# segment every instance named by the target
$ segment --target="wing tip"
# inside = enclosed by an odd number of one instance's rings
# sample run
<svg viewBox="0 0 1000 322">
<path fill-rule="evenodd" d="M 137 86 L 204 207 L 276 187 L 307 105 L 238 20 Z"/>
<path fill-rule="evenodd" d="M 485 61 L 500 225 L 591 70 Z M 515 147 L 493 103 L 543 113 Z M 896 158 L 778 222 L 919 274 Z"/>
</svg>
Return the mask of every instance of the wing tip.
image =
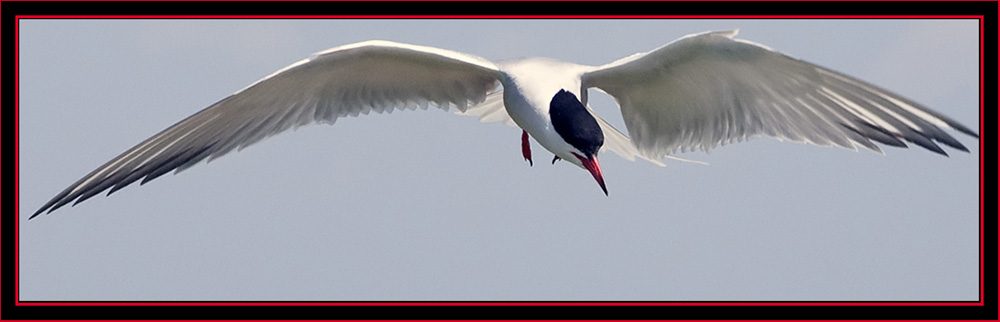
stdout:
<svg viewBox="0 0 1000 322">
<path fill-rule="evenodd" d="M 907 149 L 909 147 L 904 140 L 922 147 L 927 150 L 946 157 L 951 157 L 938 143 L 943 144 L 963 152 L 970 153 L 969 149 L 961 143 L 950 138 L 928 137 L 925 133 L 919 132 L 912 132 L 920 137 L 914 137 L 893 133 L 880 127 L 861 120 L 855 121 L 863 126 L 857 127 L 842 123 L 840 125 L 858 135 L 862 138 L 875 141 L 890 146 Z M 884 153 L 879 149 L 877 145 L 863 145 L 863 146 L 874 151 Z"/>
<path fill-rule="evenodd" d="M 27 220 L 31 220 L 35 218 L 45 211 L 46 208 L 42 208 L 40 209 L 39 209 L 27 218 L 29 219 Z"/>
</svg>

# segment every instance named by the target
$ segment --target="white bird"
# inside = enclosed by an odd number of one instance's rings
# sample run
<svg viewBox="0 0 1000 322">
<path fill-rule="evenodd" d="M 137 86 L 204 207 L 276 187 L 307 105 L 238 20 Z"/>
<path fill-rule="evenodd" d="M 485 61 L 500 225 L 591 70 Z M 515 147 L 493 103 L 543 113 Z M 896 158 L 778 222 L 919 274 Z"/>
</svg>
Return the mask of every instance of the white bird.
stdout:
<svg viewBox="0 0 1000 322">
<path fill-rule="evenodd" d="M 340 117 L 420 107 L 457 108 L 460 114 L 479 116 L 482 121 L 502 121 L 521 128 L 522 156 L 531 163 L 529 136 L 554 155 L 553 163 L 560 158 L 589 171 L 604 192 L 608 193 L 596 154 L 607 149 L 631 161 L 638 157 L 657 164 L 679 152 L 713 149 L 717 146 L 761 135 L 824 146 L 831 145 L 856 150 L 858 146 L 882 153 L 875 142 L 904 148 L 907 141 L 947 156 L 937 142 L 968 153 L 968 149 L 941 128 L 948 128 L 979 138 L 976 132 L 915 102 L 855 78 L 787 56 L 762 45 L 735 38 L 736 30 L 688 35 L 649 52 L 635 54 L 602 66 L 588 66 L 542 58 L 492 62 L 476 56 L 443 49 L 383 41 L 368 41 L 327 49 L 275 72 L 149 138 L 76 181 L 37 210 L 30 219 L 73 202 L 78 203 L 106 190 L 110 194 L 142 178 L 141 185 L 171 171 L 179 172 L 202 161 L 211 160 L 286 130 L 311 123 L 333 123 Z M 587 89 L 594 88 L 613 96 L 620 107 L 629 135 L 623 134 L 597 115 L 587 105 Z"/>
</svg>

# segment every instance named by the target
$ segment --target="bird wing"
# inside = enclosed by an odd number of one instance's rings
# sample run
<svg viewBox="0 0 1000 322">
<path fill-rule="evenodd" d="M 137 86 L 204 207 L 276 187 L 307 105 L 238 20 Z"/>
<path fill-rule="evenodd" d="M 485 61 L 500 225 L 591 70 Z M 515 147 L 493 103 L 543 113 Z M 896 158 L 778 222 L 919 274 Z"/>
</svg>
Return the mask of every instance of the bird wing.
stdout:
<svg viewBox="0 0 1000 322">
<path fill-rule="evenodd" d="M 824 146 L 832 145 L 855 150 L 860 146 L 882 153 L 872 141 L 906 148 L 906 140 L 941 154 L 946 154 L 935 142 L 968 152 L 963 145 L 940 128 L 949 128 L 977 137 L 976 133 L 952 120 L 912 101 L 865 82 L 822 67 L 786 56 L 761 45 L 734 38 L 736 30 L 689 35 L 647 53 L 636 54 L 597 68 L 581 76 L 584 88 L 595 87 L 613 96 L 620 106 L 629 134 L 637 148 L 648 157 L 658 159 L 677 153 L 698 149 L 708 151 L 721 144 L 742 141 L 757 135 L 765 135 L 781 139 Z"/>
<path fill-rule="evenodd" d="M 31 216 L 36 216 L 46 210 L 50 212 L 74 200 L 78 203 L 108 189 L 110 194 L 142 178 L 142 184 L 173 170 L 180 171 L 205 159 L 212 160 L 233 150 L 243 148 L 270 136 L 292 128 L 316 122 L 332 124 L 340 117 L 387 112 L 397 109 L 435 106 L 444 109 L 454 106 L 459 110 L 484 101 L 488 94 L 498 88 L 499 71 L 493 63 L 479 57 L 441 49 L 382 41 L 367 41 L 322 51 L 282 69 L 177 123 L 121 154 L 71 185 L 53 198 Z"/>
<path fill-rule="evenodd" d="M 499 90 L 489 94 L 483 102 L 474 106 L 471 106 L 465 110 L 461 110 L 454 112 L 459 115 L 470 116 L 476 116 L 480 121 L 485 123 L 500 122 L 511 127 L 518 127 L 505 108 L 503 98 L 503 91 Z"/>
</svg>

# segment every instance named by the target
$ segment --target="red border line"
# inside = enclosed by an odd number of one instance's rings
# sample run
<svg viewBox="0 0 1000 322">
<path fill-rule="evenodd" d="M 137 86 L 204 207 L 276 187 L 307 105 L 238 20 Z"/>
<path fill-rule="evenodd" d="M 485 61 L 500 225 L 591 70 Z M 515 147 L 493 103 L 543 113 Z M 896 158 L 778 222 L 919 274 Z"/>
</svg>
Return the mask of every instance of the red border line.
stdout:
<svg viewBox="0 0 1000 322">
<path fill-rule="evenodd" d="M 981 306 L 980 302 L 689 302 L 545 302 L 418 302 L 413 302 L 17 302 L 22 306 Z"/>
<path fill-rule="evenodd" d="M 15 64 L 15 109 L 15 118 L 14 122 L 15 126 L 15 186 L 15 211 L 18 215 L 15 216 L 15 254 L 14 259 L 15 266 L 14 270 L 15 280 L 14 290 L 15 304 L 21 304 L 19 295 L 20 285 L 20 266 L 19 262 L 20 248 L 19 239 L 20 235 L 19 224 L 20 215 L 19 176 L 19 145 L 20 141 L 19 136 L 19 106 L 19 81 L 20 77 L 19 72 L 19 27 L 20 19 L 15 18 Z M 2 267 L 2 259 L 0 259 L 0 267 Z"/>
<path fill-rule="evenodd" d="M 556 19 L 561 20 L 584 19 L 832 19 L 945 19 L 983 19 L 984 15 L 914 15 L 894 16 L 884 15 L 878 16 L 856 15 L 831 16 L 815 15 L 790 16 L 772 15 L 757 16 L 749 15 L 419 15 L 415 16 L 411 15 L 18 15 L 17 19 L 134 19 L 138 18 L 145 19 Z"/>
<path fill-rule="evenodd" d="M 980 176 L 980 289 L 978 302 L 809 302 L 608 302 L 418 302 L 248 302 L 87 302 L 21 301 L 19 297 L 19 227 L 19 218 L 15 218 L 15 248 L 15 306 L 22 306 L 981 306 L 985 305 L 984 276 L 984 179 Z M 550 16 L 520 15 L 494 16 L 482 15 L 442 15 L 420 16 L 386 15 L 241 15 L 234 16 L 217 15 L 17 15 L 15 23 L 15 118 L 15 168 L 19 168 L 19 19 L 233 19 L 436 19 L 637 19 L 738 19 L 742 18 L 765 19 L 973 19 L 979 19 L 980 33 L 980 136 L 983 132 L 984 100 L 984 15 L 951 15 L 869 16 L 861 15 L 827 16 L 818 15 L 788 16 L 710 15 L 611 15 Z M 983 142 L 980 138 L 980 174 L 984 171 Z M 15 209 L 19 212 L 19 191 L 15 188 Z M 19 169 L 15 174 L 15 182 L 19 187 Z"/>
<path fill-rule="evenodd" d="M 985 279 L 984 273 L 985 269 L 984 265 L 985 259 L 984 255 L 985 235 L 984 225 L 985 221 L 984 212 L 984 175 L 984 157 L 982 153 L 984 149 L 984 141 L 982 137 L 984 134 L 984 124 L 982 120 L 984 119 L 985 80 L 984 75 L 984 35 L 982 31 L 984 28 L 984 19 L 980 18 L 980 62 L 979 60 L 980 71 L 979 85 L 980 95 L 979 99 L 980 105 L 980 130 L 979 128 L 980 138 L 979 142 L 980 150 L 980 200 L 980 297 L 980 302 L 985 301 L 984 292 Z M 1000 231 L 1000 224 L 998 224 L 998 231 Z M 994 294 L 994 300 L 998 294 Z"/>
</svg>

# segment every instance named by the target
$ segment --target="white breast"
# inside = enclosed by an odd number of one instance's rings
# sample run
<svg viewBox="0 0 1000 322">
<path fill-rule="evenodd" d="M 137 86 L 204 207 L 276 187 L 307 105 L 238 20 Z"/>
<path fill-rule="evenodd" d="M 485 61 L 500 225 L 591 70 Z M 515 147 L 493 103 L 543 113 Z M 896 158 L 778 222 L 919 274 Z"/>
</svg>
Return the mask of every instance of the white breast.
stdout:
<svg viewBox="0 0 1000 322">
<path fill-rule="evenodd" d="M 499 68 L 505 77 L 501 81 L 504 88 L 504 104 L 511 117 L 520 127 L 526 131 L 542 146 L 564 159 L 576 161 L 569 152 L 574 149 L 560 137 L 552 127 L 549 114 L 549 104 L 554 95 L 561 89 L 572 93 L 582 100 L 580 76 L 594 67 L 564 62 L 543 58 L 529 58 L 498 63 Z"/>
</svg>

